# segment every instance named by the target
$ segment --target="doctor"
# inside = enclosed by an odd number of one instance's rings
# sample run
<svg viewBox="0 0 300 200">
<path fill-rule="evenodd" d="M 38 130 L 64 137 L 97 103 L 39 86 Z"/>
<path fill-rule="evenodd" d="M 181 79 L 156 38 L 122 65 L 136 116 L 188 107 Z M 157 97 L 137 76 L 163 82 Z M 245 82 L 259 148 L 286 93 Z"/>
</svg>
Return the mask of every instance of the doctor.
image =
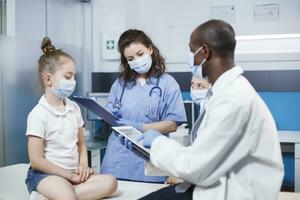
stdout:
<svg viewBox="0 0 300 200">
<path fill-rule="evenodd" d="M 234 29 L 227 23 L 220 20 L 210 20 L 197 27 L 191 35 L 189 43 L 193 62 L 200 74 L 207 77 L 212 86 L 208 93 L 209 99 L 205 107 L 205 111 L 198 127 L 194 131 L 200 132 L 191 146 L 186 147 L 162 135 L 158 131 L 150 130 L 144 133 L 143 142 L 145 147 L 151 148 L 150 159 L 154 166 L 186 181 L 178 185 L 167 187 L 141 198 L 145 200 L 150 199 L 166 199 L 233 200 L 275 200 L 280 190 L 284 172 L 278 135 L 273 117 L 265 104 L 244 76 L 242 68 L 234 64 L 234 52 L 236 43 Z"/>
<path fill-rule="evenodd" d="M 143 132 L 150 129 L 154 129 L 164 134 L 176 131 L 178 125 L 186 121 L 186 116 L 180 89 L 175 79 L 166 73 L 164 60 L 158 49 L 147 35 L 143 31 L 137 30 L 127 30 L 120 36 L 118 44 L 121 55 L 121 72 L 118 79 L 112 85 L 108 100 L 107 109 L 119 117 L 119 124 L 132 126 Z M 138 157 L 120 143 L 118 136 L 111 134 L 108 141 L 108 145 L 106 151 L 101 167 L 101 173 L 114 175 L 119 179 L 150 182 L 159 182 L 161 183 L 166 181 L 166 177 L 152 176 L 144 176 L 144 160 Z"/>
</svg>

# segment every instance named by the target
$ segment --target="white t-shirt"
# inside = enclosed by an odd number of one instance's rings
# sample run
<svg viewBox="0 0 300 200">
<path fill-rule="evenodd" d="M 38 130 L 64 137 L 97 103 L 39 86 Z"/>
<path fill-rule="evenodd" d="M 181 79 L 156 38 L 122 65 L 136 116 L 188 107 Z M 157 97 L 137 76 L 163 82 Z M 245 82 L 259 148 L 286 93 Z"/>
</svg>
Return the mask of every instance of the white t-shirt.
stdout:
<svg viewBox="0 0 300 200">
<path fill-rule="evenodd" d="M 50 106 L 43 95 L 40 99 L 38 103 L 29 114 L 27 120 L 27 125 L 26 136 L 30 135 L 39 137 L 44 140 L 44 155 L 47 160 L 67 170 L 73 171 L 78 165 L 78 160 L 79 160 L 77 143 L 78 139 L 78 128 L 82 127 L 84 124 L 79 106 L 74 102 L 66 98 L 65 103 L 65 111 L 61 112 L 57 110 Z"/>
</svg>

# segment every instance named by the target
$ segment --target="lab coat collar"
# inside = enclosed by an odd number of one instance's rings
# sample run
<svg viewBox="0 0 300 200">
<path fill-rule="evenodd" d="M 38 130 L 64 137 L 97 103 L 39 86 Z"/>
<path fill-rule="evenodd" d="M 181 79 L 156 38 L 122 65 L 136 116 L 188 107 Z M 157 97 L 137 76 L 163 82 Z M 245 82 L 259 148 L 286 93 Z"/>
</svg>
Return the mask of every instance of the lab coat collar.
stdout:
<svg viewBox="0 0 300 200">
<path fill-rule="evenodd" d="M 74 106 L 73 108 L 72 103 L 67 97 L 64 101 L 65 101 L 65 111 L 63 112 L 61 112 L 52 107 L 46 100 L 44 95 L 40 98 L 39 103 L 42 106 L 52 114 L 58 116 L 65 116 L 69 111 L 73 111 L 74 110 Z"/>
<path fill-rule="evenodd" d="M 212 87 L 212 92 L 213 94 L 218 93 L 218 92 L 223 90 L 223 88 L 228 86 L 231 83 L 239 76 L 242 74 L 243 74 L 243 69 L 239 66 L 234 66 L 234 67 L 227 71 L 222 74 L 216 81 Z"/>
</svg>

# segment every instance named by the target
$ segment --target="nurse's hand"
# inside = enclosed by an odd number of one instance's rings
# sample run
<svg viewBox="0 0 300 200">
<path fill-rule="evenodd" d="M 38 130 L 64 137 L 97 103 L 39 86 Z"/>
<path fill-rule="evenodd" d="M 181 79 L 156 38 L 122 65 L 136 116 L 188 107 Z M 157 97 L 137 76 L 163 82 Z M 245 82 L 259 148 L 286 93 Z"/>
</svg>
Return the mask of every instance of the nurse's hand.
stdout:
<svg viewBox="0 0 300 200">
<path fill-rule="evenodd" d="M 122 117 L 121 113 L 122 112 L 111 104 L 113 103 L 109 103 L 107 106 L 108 111 L 112 113 L 112 114 L 118 118 L 121 118 Z"/>
<path fill-rule="evenodd" d="M 146 156 L 135 149 L 134 150 L 132 142 L 128 140 L 128 139 L 121 135 L 119 135 L 118 138 L 121 144 L 125 146 L 125 147 L 131 151 L 137 156 L 147 161 L 149 160 L 149 157 Z"/>
<path fill-rule="evenodd" d="M 132 121 L 130 120 L 121 119 L 117 120 L 118 127 L 119 126 L 131 126 L 138 130 L 142 132 L 143 130 L 143 123 Z"/>
<path fill-rule="evenodd" d="M 121 144 L 123 145 L 128 149 L 132 151 L 133 151 L 133 147 L 132 142 L 131 143 L 128 139 L 121 135 L 118 135 L 118 138 Z"/>
<path fill-rule="evenodd" d="M 143 143 L 144 147 L 149 148 L 151 148 L 153 142 L 157 137 L 162 135 L 161 133 L 153 129 L 150 129 L 146 131 L 143 135 L 138 138 L 138 141 L 143 140 Z"/>
</svg>

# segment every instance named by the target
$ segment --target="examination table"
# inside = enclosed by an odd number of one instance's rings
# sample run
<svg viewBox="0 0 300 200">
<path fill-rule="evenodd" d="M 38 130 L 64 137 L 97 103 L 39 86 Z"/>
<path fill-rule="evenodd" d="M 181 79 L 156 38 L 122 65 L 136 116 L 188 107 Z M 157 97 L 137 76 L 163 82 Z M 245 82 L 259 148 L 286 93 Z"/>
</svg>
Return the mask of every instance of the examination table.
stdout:
<svg viewBox="0 0 300 200">
<path fill-rule="evenodd" d="M 26 186 L 24 182 L 26 175 L 27 170 L 29 165 L 27 164 L 16 164 L 14 165 L 8 166 L 0 168 L 0 200 L 25 200 L 29 199 L 29 195 Z M 163 184 L 157 184 L 134 182 L 122 181 L 118 181 L 118 189 L 116 193 L 111 197 L 105 199 L 118 200 L 132 200 L 137 199 L 161 188 L 167 186 Z M 300 194 L 292 193 L 281 192 L 277 200 L 300 200 Z"/>
</svg>

